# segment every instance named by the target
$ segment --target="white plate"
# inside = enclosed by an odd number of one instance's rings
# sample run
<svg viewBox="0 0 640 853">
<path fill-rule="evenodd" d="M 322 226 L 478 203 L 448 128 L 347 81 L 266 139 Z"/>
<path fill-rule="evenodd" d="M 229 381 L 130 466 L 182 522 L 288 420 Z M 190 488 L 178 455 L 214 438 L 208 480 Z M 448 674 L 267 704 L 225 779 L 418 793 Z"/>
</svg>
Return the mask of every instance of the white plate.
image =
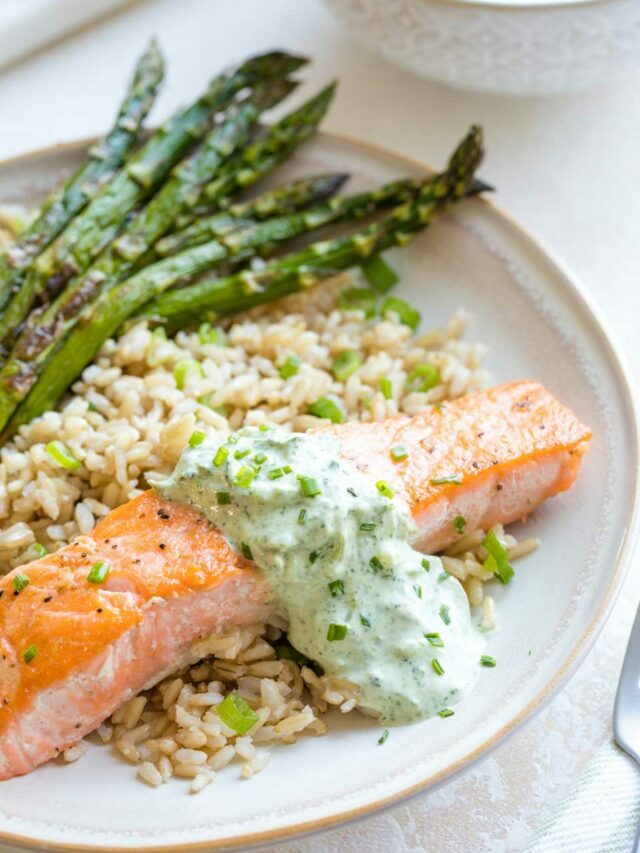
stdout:
<svg viewBox="0 0 640 853">
<path fill-rule="evenodd" d="M 624 371 L 605 331 L 577 285 L 536 243 L 489 203 L 476 200 L 466 203 L 390 259 L 403 279 L 399 292 L 421 308 L 425 326 L 442 324 L 461 305 L 473 314 L 468 337 L 489 344 L 489 366 L 496 381 L 520 378 L 539 378 L 594 430 L 593 446 L 574 489 L 546 505 L 524 526 L 528 535 L 542 536 L 543 548 L 518 564 L 516 580 L 507 588 L 497 590 L 500 628 L 490 639 L 489 652 L 499 661 L 496 669 L 485 671 L 471 700 L 456 708 L 456 716 L 392 730 L 384 746 L 376 745 L 380 729 L 355 714 L 334 720 L 328 736 L 274 749 L 270 768 L 251 781 L 240 782 L 237 769 L 226 768 L 213 785 L 194 797 L 178 782 L 153 791 L 135 780 L 135 770 L 119 761 L 107 748 L 95 747 L 76 765 L 51 764 L 23 778 L 0 783 L 0 841 L 66 849 L 207 849 L 263 842 L 321 828 L 364 815 L 451 777 L 491 750 L 565 683 L 600 629 L 622 580 L 634 516 L 638 459 L 636 423 Z M 420 174 L 420 167 L 388 152 L 324 134 L 306 146 L 285 170 L 287 174 L 347 169 L 353 173 L 352 187 L 367 186 L 409 173 Z M 56 181 L 62 168 L 74 167 L 86 146 L 84 142 L 0 164 L 0 200 L 32 200 Z"/>
</svg>

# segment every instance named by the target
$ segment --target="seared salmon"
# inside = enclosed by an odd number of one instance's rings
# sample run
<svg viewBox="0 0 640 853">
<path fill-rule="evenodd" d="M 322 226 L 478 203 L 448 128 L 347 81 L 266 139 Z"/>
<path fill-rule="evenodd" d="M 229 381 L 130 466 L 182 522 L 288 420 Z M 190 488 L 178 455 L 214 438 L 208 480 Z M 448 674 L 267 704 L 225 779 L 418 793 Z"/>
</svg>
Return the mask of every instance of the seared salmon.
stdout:
<svg viewBox="0 0 640 853">
<path fill-rule="evenodd" d="M 274 607 L 268 587 L 253 564 L 234 551 L 222 534 L 195 510 L 163 500 L 151 491 L 111 512 L 89 535 L 6 576 L 0 582 L 0 780 L 26 773 L 76 743 L 140 690 L 150 687 L 188 660 L 191 646 L 206 635 L 266 618 Z M 417 548 L 435 553 L 456 541 L 455 516 L 464 516 L 467 530 L 524 518 L 542 501 L 571 486 L 590 441 L 590 431 L 538 383 L 520 381 L 471 395 L 410 418 L 401 416 L 379 424 L 350 423 L 330 428 L 340 441 L 344 458 L 377 480 L 384 479 L 408 502 L 416 522 Z M 409 451 L 407 458 L 395 462 L 390 449 L 401 444 Z M 103 582 L 94 583 L 103 562 L 111 568 Z"/>
</svg>

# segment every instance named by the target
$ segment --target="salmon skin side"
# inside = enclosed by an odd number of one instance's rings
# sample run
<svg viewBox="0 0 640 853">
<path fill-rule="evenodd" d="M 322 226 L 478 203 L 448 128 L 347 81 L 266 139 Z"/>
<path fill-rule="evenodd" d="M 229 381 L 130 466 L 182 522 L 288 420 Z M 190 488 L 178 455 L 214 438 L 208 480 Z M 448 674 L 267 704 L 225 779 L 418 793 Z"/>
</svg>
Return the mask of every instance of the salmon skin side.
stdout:
<svg viewBox="0 0 640 853">
<path fill-rule="evenodd" d="M 266 582 L 253 564 L 234 551 L 222 534 L 194 509 L 165 501 L 150 491 L 109 513 L 92 532 L 55 552 L 14 571 L 0 581 L 0 780 L 23 774 L 50 760 L 89 733 L 132 696 L 196 657 L 198 641 L 213 633 L 267 618 L 274 608 Z M 377 424 L 347 423 L 330 429 L 340 440 L 343 458 L 377 480 L 384 479 L 410 505 L 416 524 L 416 545 L 426 552 L 439 551 L 458 539 L 453 519 L 462 514 L 468 531 L 526 517 L 539 503 L 571 486 L 590 441 L 590 431 L 538 383 L 519 381 L 465 397 L 410 418 L 402 416 Z M 87 580 L 94 564 L 106 561 L 111 570 L 102 584 Z M 389 450 L 400 443 L 410 452 L 406 459 L 394 463 Z M 28 576 L 29 584 L 20 590 L 20 573 Z"/>
</svg>

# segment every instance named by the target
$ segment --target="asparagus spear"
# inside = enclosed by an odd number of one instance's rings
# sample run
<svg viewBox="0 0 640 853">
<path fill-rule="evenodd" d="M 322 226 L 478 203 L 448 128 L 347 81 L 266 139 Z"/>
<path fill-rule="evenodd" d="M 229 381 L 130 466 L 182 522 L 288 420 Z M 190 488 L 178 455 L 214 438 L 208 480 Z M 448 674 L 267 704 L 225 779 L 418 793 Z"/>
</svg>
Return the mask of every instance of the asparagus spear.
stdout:
<svg viewBox="0 0 640 853">
<path fill-rule="evenodd" d="M 201 97 L 159 129 L 92 201 L 84 212 L 36 259 L 19 291 L 10 302 L 0 321 L 0 340 L 6 342 L 24 319 L 36 295 L 51 288 L 57 293 L 70 278 L 86 269 L 91 262 L 113 238 L 127 215 L 157 188 L 188 147 L 204 135 L 216 112 L 230 101 L 241 89 L 267 77 L 282 77 L 299 68 L 304 59 L 276 52 L 252 58 L 239 67 L 216 77 Z"/>
<path fill-rule="evenodd" d="M 261 272 L 244 271 L 226 278 L 200 282 L 169 294 L 154 303 L 145 313 L 164 318 L 171 329 L 183 321 L 191 322 L 208 311 L 223 315 L 265 302 L 315 283 L 330 272 L 353 266 L 393 245 L 402 245 L 423 228 L 449 203 L 464 197 L 482 155 L 482 138 L 480 129 L 474 126 L 454 154 L 447 170 L 435 179 L 429 179 L 416 197 L 395 209 L 388 218 L 353 235 L 315 244 L 296 254 L 270 264 Z M 115 333 L 125 320 L 156 295 L 181 278 L 211 264 L 212 243 L 198 247 L 149 267 L 111 290 L 102 293 L 83 313 L 77 326 L 51 356 L 27 398 L 15 413 L 4 435 L 9 436 L 20 426 L 53 406 L 80 372 L 95 356 L 106 339 Z M 185 258 L 189 255 L 189 269 L 185 269 Z"/>
<path fill-rule="evenodd" d="M 37 217 L 22 235 L 0 257 L 0 310 L 4 307 L 19 284 L 24 270 L 45 247 L 52 241 L 85 206 L 103 184 L 115 173 L 138 140 L 142 123 L 153 103 L 164 73 L 164 60 L 154 39 L 139 61 L 114 125 L 106 137 L 90 151 L 89 161 L 75 173 L 63 187 L 52 195 L 45 203 Z"/>
<path fill-rule="evenodd" d="M 238 228 L 239 220 L 262 220 L 300 210 L 333 195 L 348 178 L 348 174 L 327 174 L 296 180 L 263 193 L 256 197 L 247 201 L 231 205 L 222 212 L 198 221 L 189 227 L 172 233 L 157 242 L 154 248 L 157 254 L 161 256 L 172 255 L 188 247 L 194 246 L 222 236 Z"/>
</svg>

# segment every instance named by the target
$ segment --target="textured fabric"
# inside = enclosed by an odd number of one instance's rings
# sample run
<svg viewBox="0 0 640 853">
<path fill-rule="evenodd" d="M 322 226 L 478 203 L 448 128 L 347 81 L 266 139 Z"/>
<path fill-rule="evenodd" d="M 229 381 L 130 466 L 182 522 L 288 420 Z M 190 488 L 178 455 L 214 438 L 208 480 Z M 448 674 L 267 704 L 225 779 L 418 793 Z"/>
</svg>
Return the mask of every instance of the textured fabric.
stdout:
<svg viewBox="0 0 640 853">
<path fill-rule="evenodd" d="M 546 824 L 539 829 L 524 853 L 629 853 L 632 849 L 640 814 L 640 767 L 612 741 L 600 750 Z"/>
</svg>

